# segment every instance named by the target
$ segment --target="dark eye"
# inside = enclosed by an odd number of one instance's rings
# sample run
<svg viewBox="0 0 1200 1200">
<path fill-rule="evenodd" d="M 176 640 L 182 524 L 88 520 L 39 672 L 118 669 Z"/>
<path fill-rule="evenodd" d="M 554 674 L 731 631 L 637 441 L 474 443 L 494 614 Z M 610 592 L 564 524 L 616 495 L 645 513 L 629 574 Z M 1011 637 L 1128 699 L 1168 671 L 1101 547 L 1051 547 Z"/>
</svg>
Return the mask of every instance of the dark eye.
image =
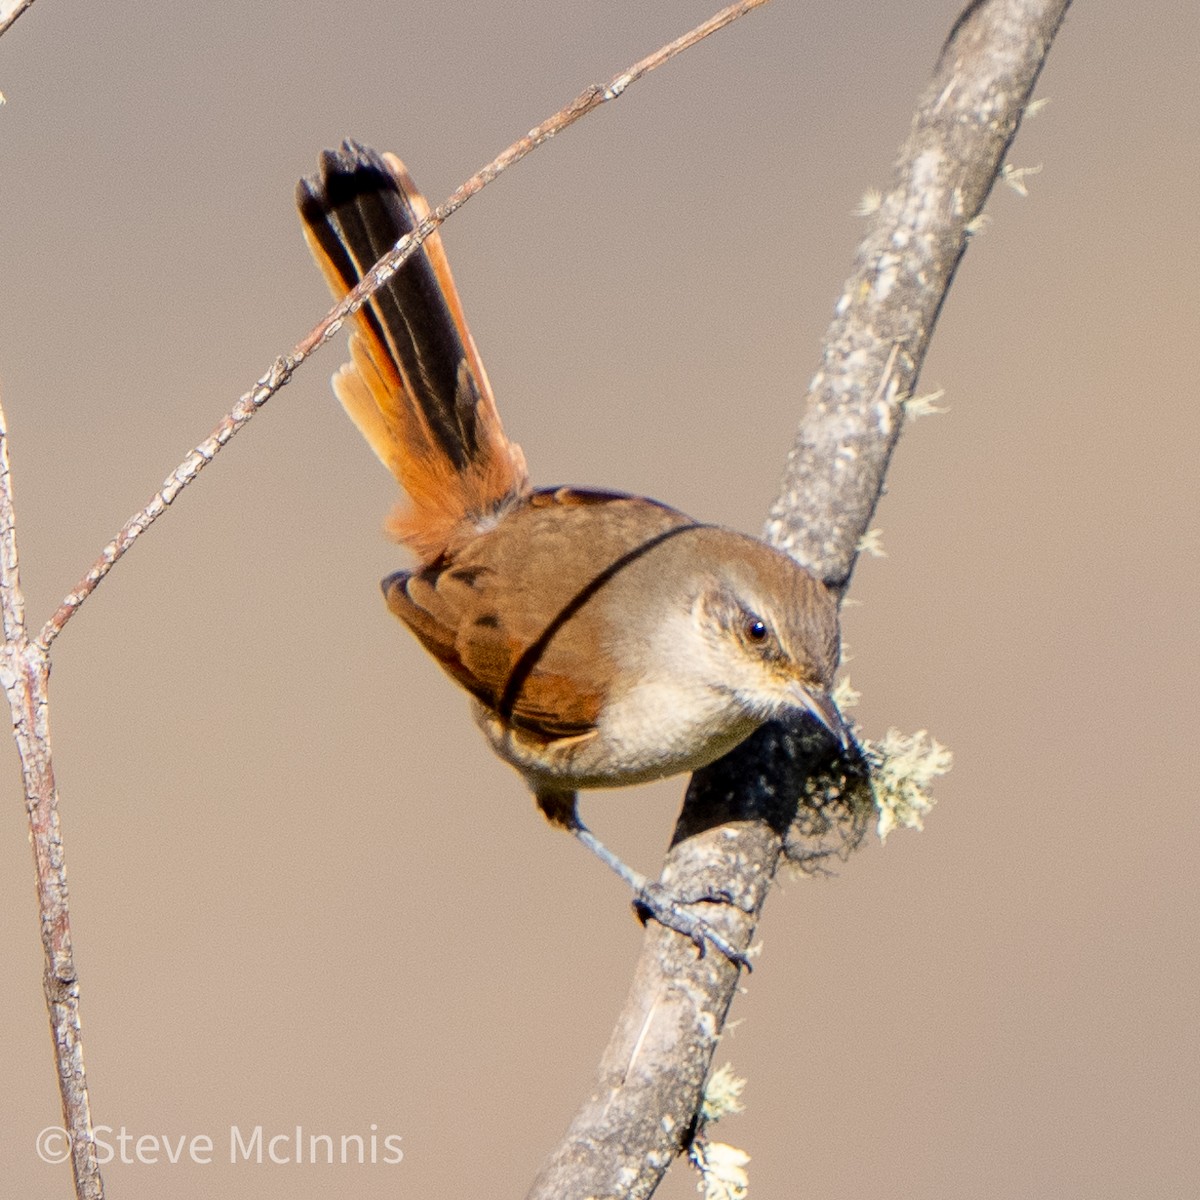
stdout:
<svg viewBox="0 0 1200 1200">
<path fill-rule="evenodd" d="M 752 615 L 747 615 L 743 624 L 744 633 L 748 641 L 753 644 L 762 644 L 766 642 L 769 633 L 767 625 L 762 619 Z"/>
</svg>

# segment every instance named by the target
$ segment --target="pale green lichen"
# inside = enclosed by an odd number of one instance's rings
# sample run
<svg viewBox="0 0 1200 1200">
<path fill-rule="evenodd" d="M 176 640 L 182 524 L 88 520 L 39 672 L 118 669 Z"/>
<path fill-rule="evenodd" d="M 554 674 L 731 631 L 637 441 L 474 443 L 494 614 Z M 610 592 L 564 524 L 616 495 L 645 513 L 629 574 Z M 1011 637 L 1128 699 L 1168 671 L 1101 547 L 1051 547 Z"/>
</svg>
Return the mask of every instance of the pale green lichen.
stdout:
<svg viewBox="0 0 1200 1200">
<path fill-rule="evenodd" d="M 1025 181 L 1028 176 L 1039 174 L 1043 168 L 1042 164 L 1030 167 L 1017 167 L 1010 163 L 1006 163 L 1001 169 L 999 178 L 1020 196 L 1027 197 L 1029 193 Z"/>
<path fill-rule="evenodd" d="M 879 814 L 876 832 L 883 842 L 896 827 L 922 829 L 924 817 L 935 803 L 930 790 L 934 780 L 950 771 L 953 754 L 923 730 L 907 736 L 891 728 L 882 740 L 861 742 L 862 748 L 870 769 L 871 784 Z"/>
<path fill-rule="evenodd" d="M 940 406 L 936 403 L 944 397 L 944 388 L 919 396 L 908 397 L 903 402 L 905 414 L 908 418 L 913 419 L 929 415 L 939 415 L 947 412 L 948 408 Z"/>
<path fill-rule="evenodd" d="M 703 1192 L 706 1200 L 743 1200 L 748 1194 L 748 1174 L 745 1168 L 751 1157 L 746 1152 L 724 1143 L 712 1142 L 702 1138 L 696 1138 L 689 1151 L 690 1159 L 701 1175 L 697 1189 Z"/>
<path fill-rule="evenodd" d="M 784 843 L 785 862 L 805 874 L 822 873 L 832 858 L 846 859 L 859 845 L 873 820 L 881 842 L 897 827 L 922 829 L 924 817 L 935 804 L 931 790 L 935 779 L 951 770 L 952 753 L 924 730 L 907 736 L 892 728 L 879 742 L 865 738 L 847 721 L 853 744 L 824 768 L 807 777 Z M 861 695 L 844 675 L 830 693 L 840 713 L 857 705 Z"/>
<path fill-rule="evenodd" d="M 853 215 L 860 217 L 869 217 L 878 212 L 882 205 L 883 195 L 879 189 L 870 186 L 863 193 L 858 203 L 853 211 Z"/>
<path fill-rule="evenodd" d="M 867 531 L 860 539 L 856 548 L 858 553 L 867 554 L 874 557 L 882 558 L 887 556 L 882 544 L 882 529 L 874 528 Z"/>
<path fill-rule="evenodd" d="M 727 1063 L 712 1074 L 706 1086 L 701 1108 L 701 1116 L 706 1123 L 714 1122 L 727 1115 L 741 1112 L 744 1108 L 740 1098 L 746 1084 L 746 1079 L 735 1075 L 731 1063 Z"/>
<path fill-rule="evenodd" d="M 741 1096 L 747 1081 L 735 1075 L 731 1064 L 727 1063 L 711 1075 L 706 1085 L 700 1109 L 699 1131 L 693 1139 L 688 1152 L 690 1160 L 699 1173 L 698 1189 L 704 1193 L 706 1200 L 741 1200 L 748 1195 L 748 1175 L 746 1168 L 750 1156 L 746 1152 L 725 1143 L 710 1141 L 704 1133 L 705 1128 L 723 1117 L 743 1111 Z"/>
</svg>

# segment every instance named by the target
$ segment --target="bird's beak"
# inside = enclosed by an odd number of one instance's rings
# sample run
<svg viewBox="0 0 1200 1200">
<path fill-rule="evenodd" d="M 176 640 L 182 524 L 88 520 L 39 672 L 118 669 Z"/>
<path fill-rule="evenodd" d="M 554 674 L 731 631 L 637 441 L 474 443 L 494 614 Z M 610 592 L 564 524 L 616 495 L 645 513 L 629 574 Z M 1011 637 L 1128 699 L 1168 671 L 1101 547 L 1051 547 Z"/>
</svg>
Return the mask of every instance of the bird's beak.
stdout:
<svg viewBox="0 0 1200 1200">
<path fill-rule="evenodd" d="M 381 582 L 381 587 L 388 609 L 394 614 L 407 621 L 406 610 L 408 606 L 405 602 L 406 593 L 405 588 L 406 582 L 411 576 L 411 572 L 402 570 L 388 575 Z M 398 597 L 398 601 L 393 598 Z"/>
<path fill-rule="evenodd" d="M 791 691 L 798 707 L 809 713 L 819 721 L 838 743 L 842 751 L 849 749 L 851 742 L 851 736 L 840 713 L 829 694 L 824 691 L 810 690 L 799 684 L 793 684 Z"/>
<path fill-rule="evenodd" d="M 389 598 L 393 587 L 403 583 L 412 572 L 401 570 L 392 573 L 382 579 L 380 585 L 385 599 Z"/>
</svg>

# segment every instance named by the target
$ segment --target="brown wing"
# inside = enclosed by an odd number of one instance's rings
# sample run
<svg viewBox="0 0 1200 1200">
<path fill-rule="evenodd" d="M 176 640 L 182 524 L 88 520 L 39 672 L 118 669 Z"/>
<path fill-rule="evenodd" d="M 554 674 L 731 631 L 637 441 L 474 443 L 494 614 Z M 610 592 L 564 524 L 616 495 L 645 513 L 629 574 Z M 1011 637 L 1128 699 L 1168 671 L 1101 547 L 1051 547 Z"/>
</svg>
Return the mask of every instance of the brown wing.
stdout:
<svg viewBox="0 0 1200 1200">
<path fill-rule="evenodd" d="M 686 515 L 651 501 L 611 494 L 562 489 L 534 493 L 527 502 L 504 516 L 494 528 L 466 542 L 423 570 L 395 577 L 386 586 L 388 604 L 453 678 L 511 725 L 549 739 L 577 736 L 594 728 L 616 671 L 606 643 L 604 622 L 592 601 L 627 563 L 678 530 L 696 526 Z"/>
</svg>

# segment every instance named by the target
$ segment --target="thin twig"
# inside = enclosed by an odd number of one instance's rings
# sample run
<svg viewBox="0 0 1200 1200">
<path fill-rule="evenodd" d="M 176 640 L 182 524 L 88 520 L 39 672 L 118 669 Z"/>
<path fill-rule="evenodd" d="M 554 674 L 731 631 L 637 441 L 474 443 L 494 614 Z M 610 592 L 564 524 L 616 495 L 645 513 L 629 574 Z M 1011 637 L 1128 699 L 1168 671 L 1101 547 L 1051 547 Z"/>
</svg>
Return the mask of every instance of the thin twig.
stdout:
<svg viewBox="0 0 1200 1200">
<path fill-rule="evenodd" d="M 20 586 L 5 421 L 0 409 L 0 612 L 6 640 L 0 652 L 0 680 L 8 697 L 21 763 L 33 845 L 45 959 L 44 985 L 55 1048 L 66 1132 L 70 1140 L 76 1192 L 80 1200 L 103 1200 L 82 1055 L 78 983 L 73 959 L 65 869 L 48 729 L 49 648 L 72 616 L 122 556 L 271 396 L 287 383 L 300 363 L 336 334 L 340 327 L 452 213 L 507 168 L 594 109 L 622 94 L 633 82 L 766 0 L 742 0 L 613 78 L 606 87 L 591 87 L 555 115 L 525 135 L 468 180 L 414 232 L 403 240 L 290 353 L 277 359 L 251 390 L 244 394 L 210 434 L 174 470 L 144 508 L 130 518 L 48 620 L 35 641 L 29 641 Z M 32 1 L 26 0 L 0 19 L 0 35 Z"/>
<path fill-rule="evenodd" d="M 70 1140 L 76 1192 L 80 1200 L 102 1200 L 103 1186 L 98 1167 L 82 1054 L 78 987 L 72 948 L 66 878 L 48 727 L 48 659 L 44 649 L 28 640 L 20 581 L 5 416 L 0 406 L 0 609 L 3 619 L 4 643 L 0 650 L 0 677 L 9 703 L 15 739 L 19 753 L 33 850 L 45 965 L 44 988 L 54 1043 L 65 1129 Z"/>
<path fill-rule="evenodd" d="M 4 35 L 11 26 L 32 4 L 34 0 L 6 0 L 0 8 L 0 36 Z"/>
<path fill-rule="evenodd" d="M 26 636 L 24 598 L 20 587 L 18 553 L 16 540 L 15 519 L 8 454 L 6 419 L 0 404 L 0 612 L 2 616 L 5 645 L 15 644 Z"/>
<path fill-rule="evenodd" d="M 514 143 L 463 183 L 453 194 L 363 276 L 362 282 L 339 303 L 286 355 L 280 356 L 249 392 L 245 393 L 204 442 L 197 446 L 171 474 L 147 504 L 122 527 L 42 628 L 36 644 L 47 650 L 76 611 L 135 541 L 159 518 L 176 497 L 250 419 L 289 380 L 298 366 L 338 332 L 346 318 L 356 312 L 446 219 L 504 171 L 554 136 L 603 104 L 622 95 L 631 84 L 768 0 L 741 0 L 639 61 L 603 86 L 593 84 L 563 108 Z"/>
<path fill-rule="evenodd" d="M 934 326 L 975 219 L 996 177 L 1070 0 L 973 0 L 957 22 L 920 101 L 889 192 L 867 232 L 824 344 L 823 363 L 811 387 L 779 501 L 772 508 L 766 536 L 836 587 L 844 588 L 883 483 L 887 463 L 903 421 L 903 397 L 911 393 Z M 597 1084 L 533 1185 L 531 1200 L 619 1195 L 634 1200 L 649 1196 L 692 1134 L 703 1088 L 740 974 L 728 961 L 712 953 L 701 959 L 680 937 L 649 926 L 634 980 L 600 1066 Z M 662 877 L 674 895 L 704 898 L 697 911 L 739 950 L 749 946 L 815 757 L 803 734 L 768 725 L 724 759 L 694 776 Z"/>
</svg>

